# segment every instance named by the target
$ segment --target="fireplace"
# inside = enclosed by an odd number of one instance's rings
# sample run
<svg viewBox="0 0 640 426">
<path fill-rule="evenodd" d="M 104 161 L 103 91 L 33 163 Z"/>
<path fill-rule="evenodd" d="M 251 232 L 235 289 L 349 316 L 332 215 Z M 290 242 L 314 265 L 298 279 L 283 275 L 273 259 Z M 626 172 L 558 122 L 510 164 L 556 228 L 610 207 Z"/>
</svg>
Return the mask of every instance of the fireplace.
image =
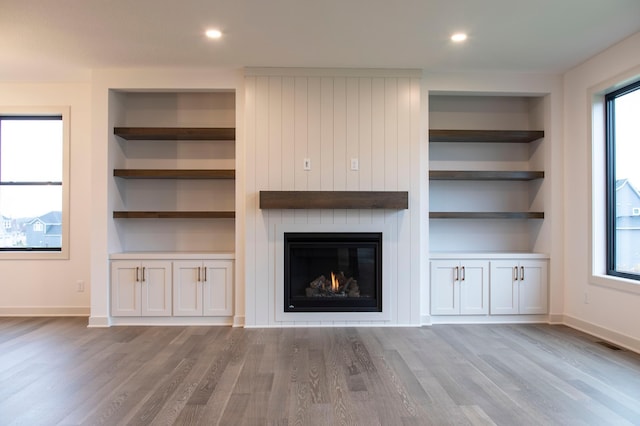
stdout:
<svg viewBox="0 0 640 426">
<path fill-rule="evenodd" d="M 382 312 L 382 232 L 284 232 L 284 312 Z"/>
</svg>

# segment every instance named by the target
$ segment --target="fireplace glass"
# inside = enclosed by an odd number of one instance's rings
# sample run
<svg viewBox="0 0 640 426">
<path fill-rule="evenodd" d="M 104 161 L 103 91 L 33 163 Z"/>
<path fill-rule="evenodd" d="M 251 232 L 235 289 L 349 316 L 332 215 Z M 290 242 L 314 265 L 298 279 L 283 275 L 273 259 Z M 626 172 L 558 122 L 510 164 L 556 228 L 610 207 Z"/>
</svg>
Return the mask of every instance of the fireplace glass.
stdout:
<svg viewBox="0 0 640 426">
<path fill-rule="evenodd" d="M 382 312 L 382 233 L 284 233 L 284 312 Z"/>
</svg>

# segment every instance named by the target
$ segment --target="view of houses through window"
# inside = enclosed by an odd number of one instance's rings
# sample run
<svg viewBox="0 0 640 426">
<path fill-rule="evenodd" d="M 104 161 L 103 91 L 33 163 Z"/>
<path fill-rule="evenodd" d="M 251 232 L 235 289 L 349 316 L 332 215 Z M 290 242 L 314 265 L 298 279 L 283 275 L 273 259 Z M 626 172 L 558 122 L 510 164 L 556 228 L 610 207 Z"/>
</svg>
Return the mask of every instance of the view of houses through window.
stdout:
<svg viewBox="0 0 640 426">
<path fill-rule="evenodd" d="M 608 239 L 607 256 L 608 274 L 640 280 L 640 86 L 640 82 L 636 82 L 606 96 L 607 120 L 607 177 L 608 181 L 607 212 L 607 235 Z"/>
<path fill-rule="evenodd" d="M 5 115 L 0 117 L 0 219 L 3 223 L 0 227 L 0 250 L 60 250 L 62 246 L 62 210 L 63 200 L 62 191 L 63 169 L 63 125 L 62 116 L 17 116 Z"/>
</svg>

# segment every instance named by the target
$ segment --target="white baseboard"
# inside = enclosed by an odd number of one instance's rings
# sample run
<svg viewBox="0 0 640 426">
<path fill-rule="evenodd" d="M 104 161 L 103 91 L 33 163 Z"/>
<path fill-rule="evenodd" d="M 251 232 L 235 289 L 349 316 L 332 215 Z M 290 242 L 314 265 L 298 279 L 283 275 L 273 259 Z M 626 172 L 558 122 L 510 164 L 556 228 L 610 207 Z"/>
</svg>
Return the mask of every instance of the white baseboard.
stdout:
<svg viewBox="0 0 640 426">
<path fill-rule="evenodd" d="M 557 325 L 564 324 L 564 315 L 562 314 L 549 314 L 548 323 L 553 325 Z"/>
<path fill-rule="evenodd" d="M 244 328 L 251 329 L 266 329 L 289 328 L 377 328 L 417 328 L 421 326 L 417 324 L 406 324 L 384 323 L 354 323 L 340 322 L 342 323 L 331 324 L 327 323 L 323 324 L 284 323 L 280 324 L 254 325 L 245 325 Z"/>
<path fill-rule="evenodd" d="M 109 322 L 109 326 L 229 326 L 233 325 L 233 321 L 231 317 L 145 317 L 133 317 L 114 317 L 108 318 Z"/>
<path fill-rule="evenodd" d="M 31 306 L 29 307 L 0 307 L 0 316 L 8 317 L 11 316 L 37 317 L 56 316 L 79 316 L 88 317 L 90 314 L 90 307 L 39 307 Z"/>
<path fill-rule="evenodd" d="M 640 353 L 640 340 L 636 338 L 620 333 L 568 315 L 564 315 L 564 324 L 570 327 L 610 342 L 637 353 Z"/>
<path fill-rule="evenodd" d="M 89 319 L 88 328 L 106 328 L 110 326 L 110 322 L 108 317 L 102 317 L 90 316 Z"/>
<path fill-rule="evenodd" d="M 233 321 L 233 327 L 244 327 L 245 325 L 245 316 L 234 316 Z"/>
<path fill-rule="evenodd" d="M 432 325 L 431 315 L 421 315 L 420 320 L 420 325 L 423 326 L 428 326 Z"/>
</svg>

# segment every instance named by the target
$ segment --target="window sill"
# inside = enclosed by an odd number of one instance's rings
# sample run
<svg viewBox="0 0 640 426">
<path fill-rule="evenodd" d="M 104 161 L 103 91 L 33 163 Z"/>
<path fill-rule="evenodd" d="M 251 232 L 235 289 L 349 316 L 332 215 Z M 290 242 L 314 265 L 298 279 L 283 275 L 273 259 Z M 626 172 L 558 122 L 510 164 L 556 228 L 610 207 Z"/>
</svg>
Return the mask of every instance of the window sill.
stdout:
<svg viewBox="0 0 640 426">
<path fill-rule="evenodd" d="M 620 277 L 616 277 L 607 275 L 601 275 L 591 274 L 590 284 L 598 286 L 603 287 L 609 288 L 628 293 L 636 294 L 640 294 L 640 281 L 633 280 Z"/>
</svg>

